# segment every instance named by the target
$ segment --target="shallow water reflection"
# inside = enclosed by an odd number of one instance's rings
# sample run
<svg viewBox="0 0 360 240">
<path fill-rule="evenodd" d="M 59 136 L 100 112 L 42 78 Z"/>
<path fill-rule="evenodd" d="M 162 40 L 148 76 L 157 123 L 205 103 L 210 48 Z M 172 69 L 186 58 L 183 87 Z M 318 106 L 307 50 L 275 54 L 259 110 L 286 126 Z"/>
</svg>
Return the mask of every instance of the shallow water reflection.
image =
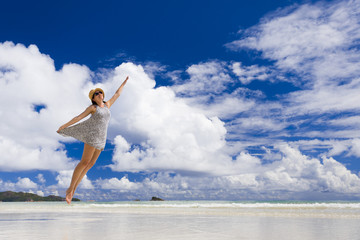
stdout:
<svg viewBox="0 0 360 240">
<path fill-rule="evenodd" d="M 156 240 L 187 239 L 211 240 L 226 239 L 278 239 L 306 240 L 331 239 L 352 239 L 360 234 L 359 226 L 360 216 L 355 209 L 351 215 L 347 208 L 344 214 L 333 213 L 323 209 L 312 210 L 310 215 L 307 209 L 290 210 L 278 209 L 234 209 L 212 208 L 166 208 L 160 207 L 144 208 L 146 207 L 112 209 L 106 208 L 90 208 L 79 205 L 71 207 L 52 205 L 36 205 L 32 208 L 20 208 L 24 205 L 4 205 L 0 202 L 0 239 L 95 239 L 129 239 L 133 240 L 142 239 Z"/>
</svg>

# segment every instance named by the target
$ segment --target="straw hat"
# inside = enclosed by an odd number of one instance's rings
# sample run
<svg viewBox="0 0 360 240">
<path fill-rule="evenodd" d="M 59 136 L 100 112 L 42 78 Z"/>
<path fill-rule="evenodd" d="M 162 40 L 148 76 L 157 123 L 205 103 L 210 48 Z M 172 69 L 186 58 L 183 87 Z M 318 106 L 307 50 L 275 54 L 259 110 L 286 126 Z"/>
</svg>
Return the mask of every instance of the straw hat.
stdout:
<svg viewBox="0 0 360 240">
<path fill-rule="evenodd" d="M 97 89 L 92 89 L 89 93 L 89 97 L 91 101 L 93 98 L 94 93 L 98 91 L 102 92 L 104 98 L 105 96 L 104 91 L 100 88 L 95 88 Z"/>
</svg>

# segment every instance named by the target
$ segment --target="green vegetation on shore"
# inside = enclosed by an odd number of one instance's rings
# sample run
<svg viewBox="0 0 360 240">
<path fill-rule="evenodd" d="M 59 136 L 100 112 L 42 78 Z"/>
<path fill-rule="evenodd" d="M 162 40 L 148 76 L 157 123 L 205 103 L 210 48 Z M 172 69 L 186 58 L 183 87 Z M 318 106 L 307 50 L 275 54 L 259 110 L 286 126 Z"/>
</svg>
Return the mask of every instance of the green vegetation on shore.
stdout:
<svg viewBox="0 0 360 240">
<path fill-rule="evenodd" d="M 57 196 L 51 195 L 50 195 L 46 197 L 42 197 L 32 193 L 17 192 L 7 191 L 5 192 L 0 192 L 0 202 L 29 202 L 48 201 L 65 201 L 65 198 Z M 75 198 L 73 198 L 72 201 L 80 201 L 79 199 Z"/>
</svg>

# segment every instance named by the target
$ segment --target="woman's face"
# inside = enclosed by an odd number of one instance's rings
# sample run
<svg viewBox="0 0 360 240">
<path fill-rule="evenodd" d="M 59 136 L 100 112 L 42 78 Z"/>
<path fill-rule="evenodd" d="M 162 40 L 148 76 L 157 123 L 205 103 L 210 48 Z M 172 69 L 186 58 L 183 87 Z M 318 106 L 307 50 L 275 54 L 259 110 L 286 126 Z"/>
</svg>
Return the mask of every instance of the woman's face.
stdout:
<svg viewBox="0 0 360 240">
<path fill-rule="evenodd" d="M 102 101 L 103 99 L 103 93 L 100 91 L 96 91 L 93 96 L 93 100 L 98 100 Z"/>
</svg>

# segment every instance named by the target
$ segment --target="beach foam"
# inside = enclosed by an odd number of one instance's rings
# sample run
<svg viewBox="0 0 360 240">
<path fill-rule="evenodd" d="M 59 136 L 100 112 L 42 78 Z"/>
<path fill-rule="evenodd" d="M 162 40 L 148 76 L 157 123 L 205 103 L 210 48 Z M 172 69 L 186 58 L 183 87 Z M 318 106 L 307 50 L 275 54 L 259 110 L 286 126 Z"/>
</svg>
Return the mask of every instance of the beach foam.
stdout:
<svg viewBox="0 0 360 240">
<path fill-rule="evenodd" d="M 19 213 L 36 212 L 95 212 L 114 213 L 118 212 L 139 213 L 155 213 L 190 214 L 229 215 L 258 215 L 281 216 L 289 215 L 298 216 L 339 217 L 360 218 L 360 202 L 236 202 L 214 201 L 175 201 L 153 202 L 149 201 L 147 202 L 73 202 L 70 206 L 62 202 L 14 203 L 0 203 L 0 212 L 15 212 Z"/>
</svg>

